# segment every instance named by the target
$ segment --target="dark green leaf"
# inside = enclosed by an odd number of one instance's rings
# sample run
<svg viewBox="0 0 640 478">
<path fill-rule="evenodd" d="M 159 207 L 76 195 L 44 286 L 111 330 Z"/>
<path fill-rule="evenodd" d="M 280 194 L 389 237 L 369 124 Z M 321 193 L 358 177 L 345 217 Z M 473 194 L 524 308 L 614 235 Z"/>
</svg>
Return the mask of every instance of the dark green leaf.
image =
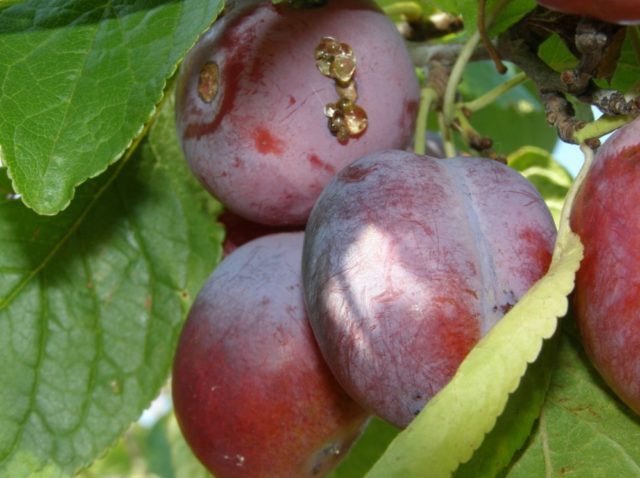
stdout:
<svg viewBox="0 0 640 478">
<path fill-rule="evenodd" d="M 376 460 L 380 457 L 394 437 L 399 433 L 398 429 L 377 418 L 372 418 L 362 435 L 341 464 L 331 473 L 325 478 L 345 478 L 362 477 L 371 467 Z"/>
<path fill-rule="evenodd" d="M 496 36 L 518 21 L 536 6 L 536 0 L 513 0 L 506 2 L 502 0 L 486 0 L 486 22 L 488 22 L 488 31 L 490 36 Z M 456 0 L 458 8 L 457 9 L 462 15 L 465 24 L 465 28 L 469 33 L 478 29 L 478 0 Z"/>
<path fill-rule="evenodd" d="M 166 380 L 180 327 L 192 299 L 220 257 L 221 229 L 214 223 L 213 203 L 192 176 L 180 154 L 173 123 L 173 111 L 169 104 L 133 159 L 116 164 L 100 177 L 83 185 L 68 209 L 54 217 L 39 216 L 25 207 L 12 193 L 5 173 L 0 179 L 0 327 L 0 476 L 21 477 L 27 463 L 36 471 L 48 465 L 68 475 L 93 461 L 145 408 Z"/>
<path fill-rule="evenodd" d="M 196 0 L 155 0 L 96 2 L 89 0 L 27 0 L 0 11 L 0 112 L 0 150 L 15 188 L 27 205 L 42 214 L 54 214 L 68 206 L 77 186 L 102 172 L 120 157 L 150 119 L 169 79 L 186 52 L 219 12 L 222 2 L 218 0 L 207 2 Z"/>
<path fill-rule="evenodd" d="M 599 81 L 602 87 L 614 89 L 625 92 L 631 92 L 637 95 L 640 91 L 640 35 L 636 27 L 629 27 L 612 80 L 610 85 L 605 81 Z"/>
<path fill-rule="evenodd" d="M 529 477 L 573 476 L 583 478 L 617 477 L 628 478 L 640 476 L 640 419 L 616 398 L 589 363 L 576 339 L 565 334 L 560 351 L 559 359 L 536 430 L 526 447 L 504 476 L 510 478 Z"/>
<path fill-rule="evenodd" d="M 540 45 L 538 52 L 539 57 L 548 65 L 556 71 L 560 72 L 569 69 L 575 68 L 578 64 L 578 60 L 571 52 L 566 45 L 558 35 L 552 35 Z"/>
</svg>

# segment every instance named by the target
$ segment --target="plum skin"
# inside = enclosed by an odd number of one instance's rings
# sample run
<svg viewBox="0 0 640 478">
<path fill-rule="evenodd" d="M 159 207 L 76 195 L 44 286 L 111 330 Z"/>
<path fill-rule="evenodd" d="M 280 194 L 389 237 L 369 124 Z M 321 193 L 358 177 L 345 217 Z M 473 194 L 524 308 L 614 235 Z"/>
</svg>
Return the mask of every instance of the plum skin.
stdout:
<svg viewBox="0 0 640 478">
<path fill-rule="evenodd" d="M 329 184 L 312 210 L 305 234 L 303 257 L 303 285 L 309 318 L 321 350 L 334 375 L 351 396 L 371 412 L 400 428 L 407 425 L 434 394 L 447 384 L 466 355 L 479 340 L 547 270 L 555 240 L 555 226 L 545 203 L 531 184 L 515 171 L 494 161 L 476 158 L 436 159 L 399 151 L 384 151 L 367 156 L 342 170 Z"/>
<path fill-rule="evenodd" d="M 538 0 L 539 4 L 547 8 L 565 13 L 576 15 L 592 17 L 606 22 L 622 24 L 636 24 L 640 23 L 640 3 L 635 0 Z"/>
<path fill-rule="evenodd" d="M 372 151 L 387 148 L 403 148 L 410 142 L 419 98 L 419 88 L 414 68 L 402 39 L 392 23 L 371 0 L 330 0 L 326 6 L 310 9 L 296 9 L 285 4 L 275 6 L 269 1 L 237 1 L 234 8 L 217 21 L 184 59 L 176 91 L 176 110 L 177 130 L 185 155 L 194 174 L 210 192 L 234 212 L 254 222 L 272 225 L 304 224 L 315 201 L 330 178 L 345 165 Z M 342 145 L 329 130 L 324 108 L 338 99 L 333 80 L 322 75 L 315 64 L 315 49 L 323 36 L 331 36 L 350 45 L 355 52 L 357 63 L 355 77 L 358 93 L 357 103 L 368 114 L 368 126 L 364 133 Z M 199 97 L 197 86 L 201 68 L 210 61 L 219 66 L 219 89 L 212 102 L 207 103 Z M 367 25 L 366 30 L 353 25 Z"/>
<path fill-rule="evenodd" d="M 336 382 L 323 360 L 315 342 L 304 310 L 300 273 L 303 232 L 264 236 L 245 244 L 224 259 L 212 274 L 193 304 L 180 338 L 174 361 L 172 384 L 173 401 L 178 422 L 187 442 L 201 462 L 217 477 L 267 477 L 295 478 L 322 476 L 334 466 L 357 437 L 368 416 L 366 412 L 349 398 Z"/>
<path fill-rule="evenodd" d="M 592 165 L 573 202 L 571 213 L 571 227 L 580 237 L 584 247 L 584 256 L 576 276 L 576 284 L 572 299 L 575 318 L 586 353 L 605 381 L 631 409 L 640 415 L 640 311 L 638 293 L 640 289 L 640 183 L 640 121 L 636 119 L 609 137 L 597 152 Z"/>
</svg>

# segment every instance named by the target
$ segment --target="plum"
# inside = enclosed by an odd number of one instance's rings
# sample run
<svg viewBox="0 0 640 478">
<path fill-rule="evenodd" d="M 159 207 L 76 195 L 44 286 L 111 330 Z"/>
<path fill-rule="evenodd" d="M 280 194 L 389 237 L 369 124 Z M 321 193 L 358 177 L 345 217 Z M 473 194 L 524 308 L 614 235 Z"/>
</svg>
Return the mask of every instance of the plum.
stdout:
<svg viewBox="0 0 640 478">
<path fill-rule="evenodd" d="M 251 221 L 271 225 L 303 225 L 315 201 L 330 178 L 345 165 L 368 153 L 385 148 L 405 148 L 412 136 L 419 97 L 417 77 L 405 45 L 395 27 L 372 0 L 329 0 L 325 5 L 309 9 L 292 7 L 287 3 L 273 5 L 271 1 L 241 0 L 214 24 L 187 56 L 182 66 L 176 91 L 177 129 L 186 158 L 195 175 L 209 191 L 235 213 Z"/>
<path fill-rule="evenodd" d="M 576 320 L 587 355 L 608 384 L 636 413 L 640 413 L 640 314 L 638 290 L 640 286 L 640 159 L 640 120 L 636 119 L 609 137 L 598 151 L 591 167 L 575 198 L 571 212 L 571 227 L 579 235 L 584 246 L 584 257 L 576 276 L 576 284 L 572 300 Z"/>
<path fill-rule="evenodd" d="M 264 236 L 245 244 L 226 257 L 213 272 L 194 302 L 180 337 L 174 361 L 172 387 L 175 412 L 185 438 L 197 457 L 217 478 L 240 477 L 297 478 L 322 476 L 340 460 L 357 437 L 368 416 L 339 386 L 322 359 L 305 314 L 301 285 L 302 231 Z"/>
<path fill-rule="evenodd" d="M 303 283 L 307 310 L 318 344 L 334 375 L 351 396 L 364 407 L 397 427 L 405 427 L 435 393 L 448 383 L 469 351 L 548 269 L 557 231 L 548 209 L 535 188 L 517 172 L 500 163 L 484 158 L 438 159 L 402 151 L 383 151 L 366 156 L 343 169 L 328 185 L 316 203 L 307 224 L 303 254 Z"/>
<path fill-rule="evenodd" d="M 606 22 L 622 24 L 636 24 L 640 23 L 640 2 L 637 0 L 537 0 L 539 4 L 547 8 L 565 13 L 576 15 L 592 17 Z"/>
</svg>

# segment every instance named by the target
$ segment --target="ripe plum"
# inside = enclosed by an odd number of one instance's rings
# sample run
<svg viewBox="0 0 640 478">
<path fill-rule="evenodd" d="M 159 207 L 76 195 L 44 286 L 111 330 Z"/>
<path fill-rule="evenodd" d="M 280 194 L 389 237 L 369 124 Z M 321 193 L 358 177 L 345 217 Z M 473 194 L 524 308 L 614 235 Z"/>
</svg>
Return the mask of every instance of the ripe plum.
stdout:
<svg viewBox="0 0 640 478">
<path fill-rule="evenodd" d="M 266 235 L 239 247 L 219 264 L 195 300 L 180 338 L 174 362 L 172 386 L 176 416 L 186 440 L 196 455 L 215 476 L 222 478 L 236 477 L 295 478 L 323 476 L 341 459 L 359 433 L 368 416 L 339 386 L 324 362 L 315 342 L 304 309 L 300 275 L 303 232 Z"/>
<path fill-rule="evenodd" d="M 315 205 L 307 225 L 303 257 L 303 281 L 307 311 L 321 351 L 338 380 L 356 401 L 395 426 L 405 427 L 431 397 L 449 381 L 468 352 L 548 269 L 556 232 L 554 222 L 540 195 L 527 180 L 515 171 L 495 161 L 478 158 L 437 159 L 401 151 L 384 151 L 362 158 L 343 169 L 329 184 Z"/>
<path fill-rule="evenodd" d="M 325 5 L 309 9 L 294 8 L 286 2 L 275 6 L 270 0 L 239 0 L 203 37 L 186 57 L 181 70 L 176 93 L 177 130 L 188 162 L 195 175 L 209 191 L 234 212 L 251 221 L 271 225 L 304 224 L 315 201 L 330 178 L 344 166 L 368 153 L 385 148 L 404 148 L 409 144 L 413 130 L 419 95 L 417 78 L 404 42 L 391 21 L 371 0 L 329 0 Z"/>
<path fill-rule="evenodd" d="M 640 144 L 640 120 L 636 119 L 610 136 L 599 149 L 592 165 L 574 200 L 571 213 L 571 227 L 580 237 L 584 247 L 584 257 L 576 276 L 576 284 L 572 299 L 577 323 L 586 352 L 597 369 L 609 385 L 635 412 L 640 414 L 640 348 L 640 312 L 638 291 L 640 287 Z"/>
</svg>

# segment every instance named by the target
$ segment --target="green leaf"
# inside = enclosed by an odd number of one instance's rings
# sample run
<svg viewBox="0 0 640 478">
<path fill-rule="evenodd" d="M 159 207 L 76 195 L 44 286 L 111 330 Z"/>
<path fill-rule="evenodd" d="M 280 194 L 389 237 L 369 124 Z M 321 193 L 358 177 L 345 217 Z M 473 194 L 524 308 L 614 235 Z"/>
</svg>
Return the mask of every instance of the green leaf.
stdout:
<svg viewBox="0 0 640 478">
<path fill-rule="evenodd" d="M 526 447 L 504 476 L 506 478 L 554 477 L 571 476 L 586 478 L 614 477 L 629 478 L 640 476 L 640 419 L 615 397 L 592 367 L 577 340 L 569 334 L 564 334 L 558 361 L 547 397 L 534 434 Z"/>
<path fill-rule="evenodd" d="M 618 61 L 617 66 L 610 84 L 603 80 L 598 81 L 599 85 L 605 88 L 611 88 L 619 91 L 632 93 L 636 95 L 640 93 L 640 33 L 637 26 L 629 26 Z"/>
<path fill-rule="evenodd" d="M 538 5 L 535 0 L 512 0 L 506 3 L 501 0 L 486 0 L 486 16 L 487 22 L 492 16 L 493 20 L 488 26 L 488 32 L 490 36 L 495 36 L 503 32 L 518 21 Z M 471 32 L 477 30 L 478 20 L 478 0 L 456 0 L 458 6 L 457 11 L 462 14 L 466 31 Z M 501 7 L 499 11 L 495 11 L 499 7 Z"/>
<path fill-rule="evenodd" d="M 514 454 L 526 441 L 539 415 L 550 382 L 552 370 L 557 358 L 558 342 L 557 338 L 561 335 L 556 334 L 553 338 L 545 342 L 539 358 L 529 366 L 517 389 L 509 398 L 504 412 L 499 416 L 495 426 L 488 434 L 480 447 L 474 454 L 471 460 L 461 465 L 454 474 L 454 478 L 492 478 L 509 464 Z"/>
<path fill-rule="evenodd" d="M 221 229 L 214 221 L 216 204 L 195 181 L 182 158 L 174 129 L 172 105 L 168 102 L 148 137 L 130 160 L 117 163 L 104 174 L 82 186 L 68 209 L 54 217 L 39 216 L 25 207 L 10 190 L 7 174 L 0 175 L 0 363 L 0 476 L 31 476 L 14 472 L 28 465 L 39 470 L 51 465 L 69 475 L 90 463 L 129 426 L 156 395 L 168 374 L 177 337 L 189 305 L 221 255 Z"/>
<path fill-rule="evenodd" d="M 565 70 L 574 68 L 578 65 L 579 61 L 571 52 L 558 34 L 552 35 L 539 46 L 538 55 L 545 63 L 556 71 L 560 72 Z"/>
<path fill-rule="evenodd" d="M 345 478 L 362 477 L 370 469 L 372 465 L 382 454 L 393 439 L 400 431 L 391 425 L 379 419 L 374 417 L 370 421 L 362 435 L 337 468 L 325 478 Z"/>
<path fill-rule="evenodd" d="M 460 464 L 468 461 L 483 442 L 485 435 L 495 427 L 497 418 L 504 412 L 509 397 L 518 387 L 529 363 L 536 361 L 544 341 L 555 334 L 558 318 L 566 314 L 568 306 L 567 295 L 573 290 L 575 273 L 582 257 L 582 247 L 578 237 L 568 228 L 568 209 L 578 184 L 576 181 L 572 190 L 564 213 L 551 264 L 548 271 L 470 352 L 449 384 L 430 401 L 416 418 L 391 444 L 385 453 L 366 476 L 370 478 L 385 477 L 449 477 Z"/>
<path fill-rule="evenodd" d="M 574 180 L 568 171 L 561 165 L 546 151 L 540 148 L 529 146 L 522 148 L 510 155 L 507 159 L 509 165 L 520 172 L 532 182 L 545 201 L 557 225 L 559 225 L 560 217 L 566 196 Z"/>
<path fill-rule="evenodd" d="M 534 144 L 544 149 L 551 151 L 557 141 L 557 135 L 554 129 L 548 126 L 544 109 L 536 95 L 529 91 L 525 83 L 511 90 L 486 107 L 473 113 L 470 120 L 477 131 L 484 136 L 490 137 L 493 141 L 493 148 L 496 152 L 506 155 L 526 145 Z M 478 98 L 515 74 L 515 69 L 511 67 L 505 76 L 497 74 L 493 62 L 474 62 L 467 65 L 459 89 L 465 101 Z"/>
<path fill-rule="evenodd" d="M 78 185 L 102 172 L 122 155 L 150 119 L 162 95 L 168 78 L 174 73 L 179 62 L 221 9 L 221 1 L 184 0 L 180 1 L 157 0 L 94 2 L 87 0 L 28 0 L 0 10 L 0 112 L 0 148 L 15 190 L 27 205 L 42 214 L 55 214 L 68 206 Z"/>
</svg>

